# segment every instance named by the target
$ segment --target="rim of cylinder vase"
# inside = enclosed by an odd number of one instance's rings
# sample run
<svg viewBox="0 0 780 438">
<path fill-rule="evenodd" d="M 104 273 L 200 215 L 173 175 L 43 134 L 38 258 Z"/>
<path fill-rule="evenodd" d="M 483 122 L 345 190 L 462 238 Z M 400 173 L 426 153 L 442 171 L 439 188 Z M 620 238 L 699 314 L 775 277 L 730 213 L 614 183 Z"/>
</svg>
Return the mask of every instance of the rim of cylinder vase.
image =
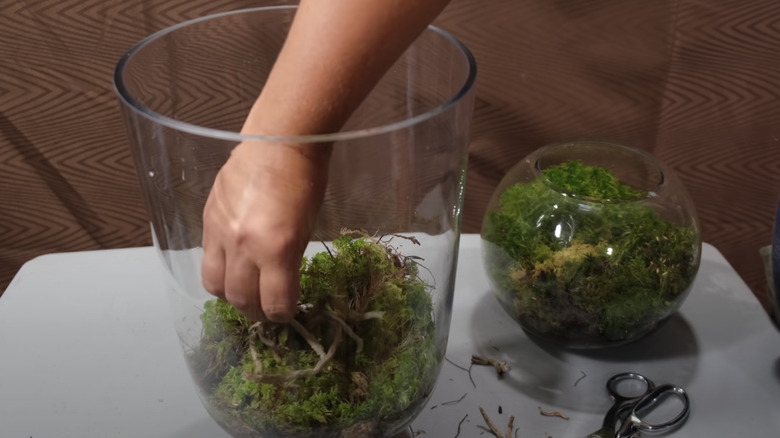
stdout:
<svg viewBox="0 0 780 438">
<path fill-rule="evenodd" d="M 401 121 L 364 129 L 313 135 L 287 136 L 266 136 L 242 134 L 238 132 L 208 128 L 174 119 L 154 111 L 135 99 L 124 84 L 124 70 L 132 57 L 147 45 L 160 38 L 175 31 L 197 23 L 226 16 L 257 12 L 267 10 L 296 9 L 295 4 L 241 9 L 213 14 L 185 21 L 160 30 L 142 39 L 123 55 L 116 65 L 113 76 L 113 84 L 116 93 L 127 107 L 147 118 L 152 119 L 157 123 L 176 130 L 190 133 L 200 136 L 232 141 L 270 141 L 302 144 L 307 143 L 319 143 L 341 141 L 378 135 L 400 130 L 416 125 L 433 118 L 451 108 L 471 91 L 475 83 L 477 70 L 476 61 L 470 50 L 452 34 L 436 26 L 428 26 L 428 30 L 438 33 L 449 41 L 464 56 L 468 69 L 468 73 L 463 84 L 450 98 L 428 111 Z"/>
</svg>

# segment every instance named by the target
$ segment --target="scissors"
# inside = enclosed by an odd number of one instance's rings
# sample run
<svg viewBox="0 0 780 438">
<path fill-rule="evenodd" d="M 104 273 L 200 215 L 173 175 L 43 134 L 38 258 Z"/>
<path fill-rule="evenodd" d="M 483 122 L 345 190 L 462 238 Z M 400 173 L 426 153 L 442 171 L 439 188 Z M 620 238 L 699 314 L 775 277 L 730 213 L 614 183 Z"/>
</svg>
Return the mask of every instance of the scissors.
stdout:
<svg viewBox="0 0 780 438">
<path fill-rule="evenodd" d="M 586 438 L 638 438 L 641 432 L 656 433 L 668 431 L 682 424 L 688 416 L 690 405 L 689 397 L 683 388 L 675 385 L 666 384 L 656 386 L 651 380 L 640 374 L 628 372 L 618 374 L 610 378 L 607 382 L 607 390 L 614 403 L 605 416 L 602 424 L 602 428 L 590 434 Z M 647 412 L 670 396 L 679 398 L 682 403 L 682 409 L 672 419 L 658 423 L 648 423 L 642 419 L 642 414 Z M 619 388 L 619 384 L 626 381 L 635 381 L 645 388 L 641 394 L 628 396 L 625 391 Z"/>
</svg>

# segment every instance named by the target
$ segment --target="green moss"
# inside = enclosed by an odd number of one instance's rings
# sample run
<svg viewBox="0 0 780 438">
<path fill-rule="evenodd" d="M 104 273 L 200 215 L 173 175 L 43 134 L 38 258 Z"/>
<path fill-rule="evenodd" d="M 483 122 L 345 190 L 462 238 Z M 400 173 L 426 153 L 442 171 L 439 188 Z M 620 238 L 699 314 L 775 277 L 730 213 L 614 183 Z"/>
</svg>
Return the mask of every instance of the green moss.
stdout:
<svg viewBox="0 0 780 438">
<path fill-rule="evenodd" d="M 334 356 L 318 373 L 287 379 L 295 371 L 312 369 L 321 359 L 300 332 L 285 324 L 262 323 L 263 335 L 273 346 L 252 335 L 254 328 L 226 302 L 218 300 L 207 301 L 202 315 L 203 335 L 200 345 L 190 357 L 190 363 L 200 382 L 212 414 L 236 436 L 347 437 L 350 433 L 366 435 L 403 419 L 421 405 L 433 385 L 442 353 L 436 348 L 430 288 L 419 279 L 416 263 L 383 244 L 367 237 L 355 239 L 345 236 L 333 242 L 333 249 L 303 260 L 300 279 L 302 288 L 301 301 L 307 307 L 295 319 L 327 350 L 336 344 Z M 362 343 L 362 347 L 340 327 L 333 315 L 345 322 Z M 281 376 L 277 381 L 265 382 L 259 376 Z"/>
<path fill-rule="evenodd" d="M 486 215 L 482 236 L 488 243 L 485 255 L 490 277 L 502 302 L 529 331 L 570 345 L 593 346 L 624 342 L 642 335 L 673 310 L 692 283 L 697 267 L 695 256 L 697 241 L 696 230 L 661 219 L 651 207 L 639 201 L 646 198 L 646 194 L 623 184 L 608 170 L 584 165 L 576 161 L 545 169 L 543 178 L 510 186 L 500 197 L 498 207 Z"/>
<path fill-rule="evenodd" d="M 568 193 L 599 200 L 620 200 L 624 201 L 639 200 L 646 195 L 642 192 L 624 184 L 607 169 L 594 166 L 587 166 L 577 161 L 571 161 L 543 170 L 544 176 L 556 186 Z"/>
</svg>

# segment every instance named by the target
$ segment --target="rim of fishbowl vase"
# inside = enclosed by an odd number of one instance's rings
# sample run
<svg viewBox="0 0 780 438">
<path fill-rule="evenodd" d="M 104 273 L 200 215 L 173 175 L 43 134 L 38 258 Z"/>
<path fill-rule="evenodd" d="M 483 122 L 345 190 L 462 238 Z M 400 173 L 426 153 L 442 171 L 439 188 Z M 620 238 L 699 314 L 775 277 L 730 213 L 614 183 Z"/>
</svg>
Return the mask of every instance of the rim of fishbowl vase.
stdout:
<svg viewBox="0 0 780 438">
<path fill-rule="evenodd" d="M 286 136 L 266 136 L 242 134 L 237 132 L 208 128 L 174 119 L 155 112 L 135 99 L 124 85 L 124 69 L 134 55 L 152 42 L 172 32 L 197 23 L 226 16 L 262 11 L 286 9 L 296 9 L 295 4 L 274 6 L 248 8 L 213 14 L 185 21 L 158 31 L 142 39 L 123 55 L 115 67 L 113 81 L 115 92 L 127 107 L 161 125 L 180 131 L 200 136 L 232 141 L 281 141 L 289 143 L 314 143 L 331 142 L 361 138 L 388 133 L 413 126 L 433 118 L 449 109 L 469 93 L 475 83 L 477 70 L 476 61 L 470 50 L 449 32 L 435 26 L 428 26 L 428 30 L 438 33 L 450 42 L 464 57 L 468 67 L 468 74 L 462 86 L 451 97 L 441 104 L 421 114 L 397 122 L 359 130 L 345 131 L 314 135 Z"/>
<path fill-rule="evenodd" d="M 578 140 L 547 144 L 536 151 L 536 157 L 533 163 L 532 171 L 537 178 L 542 178 L 546 185 L 562 195 L 576 199 L 599 204 L 615 204 L 644 202 L 657 197 L 667 187 L 669 180 L 669 171 L 662 161 L 653 155 L 644 150 L 611 141 L 599 140 Z M 597 199 L 584 196 L 567 191 L 555 184 L 546 177 L 540 166 L 540 161 L 546 153 L 552 150 L 568 147 L 573 147 L 580 144 L 585 145 L 591 145 L 618 149 L 639 157 L 647 161 L 657 168 L 659 173 L 659 179 L 650 190 L 642 190 L 646 195 L 641 198 L 629 200 L 613 199 Z"/>
</svg>

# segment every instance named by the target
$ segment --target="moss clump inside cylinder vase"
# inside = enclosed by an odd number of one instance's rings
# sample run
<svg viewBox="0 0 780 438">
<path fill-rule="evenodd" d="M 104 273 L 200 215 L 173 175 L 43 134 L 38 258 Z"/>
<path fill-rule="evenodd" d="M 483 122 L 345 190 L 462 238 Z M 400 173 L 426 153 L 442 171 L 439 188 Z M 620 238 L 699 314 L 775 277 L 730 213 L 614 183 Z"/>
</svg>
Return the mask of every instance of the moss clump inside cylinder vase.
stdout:
<svg viewBox="0 0 780 438">
<path fill-rule="evenodd" d="M 441 353 L 436 347 L 430 287 L 418 277 L 419 266 L 414 259 L 403 255 L 380 239 L 344 236 L 334 241 L 331 247 L 303 261 L 300 278 L 302 290 L 298 314 L 291 323 L 252 322 L 237 313 L 231 305 L 221 300 L 207 301 L 202 315 L 203 333 L 201 342 L 187 358 L 212 415 L 235 437 L 382 437 L 411 420 L 428 397 L 438 373 Z"/>
<path fill-rule="evenodd" d="M 607 142 L 577 142 L 551 145 L 537 150 L 510 170 L 496 190 L 484 218 L 482 231 L 484 260 L 489 279 L 500 302 L 528 333 L 570 348 L 595 348 L 619 345 L 636 340 L 653 331 L 679 308 L 691 287 L 699 265 L 701 244 L 698 223 L 692 201 L 675 174 L 652 156 L 639 150 Z"/>
</svg>

